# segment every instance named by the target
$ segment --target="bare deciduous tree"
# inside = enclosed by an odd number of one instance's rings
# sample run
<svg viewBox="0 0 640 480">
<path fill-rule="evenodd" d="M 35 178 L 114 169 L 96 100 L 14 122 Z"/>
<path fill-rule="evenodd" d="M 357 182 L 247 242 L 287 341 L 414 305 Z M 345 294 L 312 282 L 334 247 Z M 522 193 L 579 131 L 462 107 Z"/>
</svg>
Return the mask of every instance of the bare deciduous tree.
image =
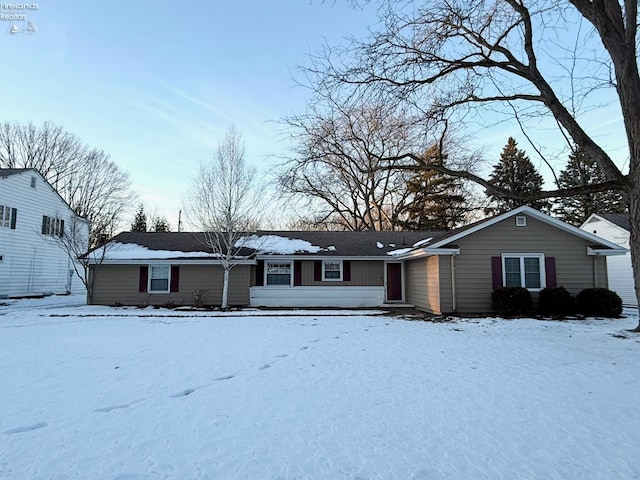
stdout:
<svg viewBox="0 0 640 480">
<path fill-rule="evenodd" d="M 226 309 L 228 305 L 229 276 L 232 268 L 245 258 L 242 254 L 243 246 L 237 243 L 246 233 L 257 229 L 261 220 L 262 206 L 264 202 L 263 188 L 257 180 L 256 169 L 246 164 L 244 143 L 240 134 L 232 126 L 219 145 L 215 156 L 208 162 L 202 164 L 185 197 L 184 209 L 191 222 L 203 230 L 207 245 L 220 260 L 223 268 L 223 285 L 221 308 Z"/>
<path fill-rule="evenodd" d="M 521 193 L 517 195 L 493 185 L 484 178 L 467 171 L 453 170 L 441 165 L 429 165 L 425 167 L 476 181 L 491 193 L 513 198 L 549 198 L 615 189 L 621 193 L 629 204 L 631 222 L 631 248 L 636 294 L 640 299 L 640 77 L 637 60 L 638 26 L 638 0 L 632 0 L 452 0 L 436 0 L 429 2 L 383 2 L 384 30 L 363 42 L 354 40 L 348 47 L 339 51 L 327 51 L 306 71 L 309 76 L 317 75 L 315 89 L 323 91 L 350 89 L 348 94 L 376 98 L 382 93 L 398 102 L 413 106 L 429 116 L 436 114 L 455 115 L 460 122 L 483 112 L 510 112 L 526 133 L 527 120 L 539 121 L 541 116 L 548 115 L 566 138 L 568 147 L 575 144 L 597 163 L 607 180 L 598 184 L 532 194 Z M 629 161 L 629 174 L 624 174 L 590 131 L 581 113 L 587 108 L 598 108 L 604 89 L 611 91 L 618 104 L 626 133 Z M 387 162 L 402 158 L 422 162 L 418 154 L 408 151 L 401 155 L 388 157 Z"/>
<path fill-rule="evenodd" d="M 295 200 L 306 202 L 306 210 L 311 205 L 316 207 L 312 215 L 304 217 L 304 223 L 329 228 L 357 231 L 362 230 L 393 230 L 399 227 L 409 196 L 406 186 L 409 174 L 396 169 L 382 167 L 394 167 L 380 159 L 398 155 L 408 149 L 418 147 L 423 141 L 420 134 L 422 129 L 394 108 L 382 105 L 356 106 L 345 106 L 327 99 L 329 104 L 325 110 L 311 106 L 306 114 L 290 117 L 285 122 L 290 128 L 291 138 L 295 145 L 291 156 L 283 165 L 277 180 L 281 190 Z"/>
<path fill-rule="evenodd" d="M 121 170 L 102 150 L 92 149 L 82 143 L 78 137 L 59 126 L 46 122 L 39 126 L 5 122 L 0 125 L 0 168 L 33 168 L 39 171 L 67 202 L 78 216 L 88 219 L 91 225 L 90 245 L 95 246 L 101 238 L 109 237 L 117 226 L 123 215 L 135 199 L 135 195 L 132 191 L 129 175 Z"/>
</svg>

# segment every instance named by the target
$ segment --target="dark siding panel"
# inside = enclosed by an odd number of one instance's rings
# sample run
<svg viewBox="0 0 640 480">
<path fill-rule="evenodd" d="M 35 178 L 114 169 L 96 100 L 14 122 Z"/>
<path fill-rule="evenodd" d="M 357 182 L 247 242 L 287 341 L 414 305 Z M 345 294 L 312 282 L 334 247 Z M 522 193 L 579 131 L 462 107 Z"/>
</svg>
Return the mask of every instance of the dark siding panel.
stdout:
<svg viewBox="0 0 640 480">
<path fill-rule="evenodd" d="M 171 266 L 171 271 L 170 292 L 178 292 L 179 290 L 180 266 Z"/>
<path fill-rule="evenodd" d="M 314 262 L 314 281 L 322 281 L 322 261 L 318 260 Z"/>
<path fill-rule="evenodd" d="M 256 270 L 255 268 L 256 274 L 255 285 L 258 286 L 263 286 L 264 284 L 264 260 L 257 260 Z"/>
<path fill-rule="evenodd" d="M 294 260 L 294 286 L 301 286 L 302 284 L 302 261 L 300 260 Z"/>
<path fill-rule="evenodd" d="M 343 261 L 343 281 L 351 281 L 351 262 L 349 261 Z"/>
<path fill-rule="evenodd" d="M 141 266 L 139 270 L 139 287 L 138 291 L 141 292 L 147 292 L 148 278 L 148 266 Z"/>
<path fill-rule="evenodd" d="M 546 256 L 545 259 L 546 286 L 552 288 L 557 287 L 556 272 L 555 257 Z"/>
<path fill-rule="evenodd" d="M 493 289 L 497 288 L 502 287 L 502 261 L 500 256 L 492 256 L 491 259 L 492 273 Z"/>
</svg>

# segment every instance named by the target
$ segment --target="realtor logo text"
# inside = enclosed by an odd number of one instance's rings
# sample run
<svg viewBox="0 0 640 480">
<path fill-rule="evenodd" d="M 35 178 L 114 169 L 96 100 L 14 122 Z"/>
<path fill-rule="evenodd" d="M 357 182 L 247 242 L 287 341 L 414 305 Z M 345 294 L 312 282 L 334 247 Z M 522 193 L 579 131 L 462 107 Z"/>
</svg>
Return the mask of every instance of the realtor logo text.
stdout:
<svg viewBox="0 0 640 480">
<path fill-rule="evenodd" d="M 0 9 L 5 10 L 36 10 L 40 7 L 38 3 L 8 3 L 0 2 Z"/>
</svg>

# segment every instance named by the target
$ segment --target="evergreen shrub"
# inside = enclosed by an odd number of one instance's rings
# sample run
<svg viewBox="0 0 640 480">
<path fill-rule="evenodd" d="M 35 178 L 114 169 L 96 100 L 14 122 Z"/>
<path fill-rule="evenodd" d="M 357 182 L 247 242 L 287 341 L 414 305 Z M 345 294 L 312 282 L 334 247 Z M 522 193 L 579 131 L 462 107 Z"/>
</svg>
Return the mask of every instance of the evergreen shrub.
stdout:
<svg viewBox="0 0 640 480">
<path fill-rule="evenodd" d="M 564 315 L 573 313 L 575 310 L 575 300 L 571 295 L 564 287 L 560 286 L 561 287 L 547 287 L 540 291 L 538 302 L 540 313 L 544 315 Z"/>
<path fill-rule="evenodd" d="M 610 318 L 615 318 L 620 316 L 622 312 L 622 301 L 618 294 L 606 288 L 588 288 L 583 290 L 577 295 L 576 300 L 578 312 L 586 316 L 596 316 Z"/>
<path fill-rule="evenodd" d="M 491 304 L 493 309 L 501 316 L 515 316 L 528 313 L 532 310 L 533 304 L 532 298 L 530 293 L 526 288 L 520 287 L 502 287 L 495 289 L 492 293 Z"/>
</svg>

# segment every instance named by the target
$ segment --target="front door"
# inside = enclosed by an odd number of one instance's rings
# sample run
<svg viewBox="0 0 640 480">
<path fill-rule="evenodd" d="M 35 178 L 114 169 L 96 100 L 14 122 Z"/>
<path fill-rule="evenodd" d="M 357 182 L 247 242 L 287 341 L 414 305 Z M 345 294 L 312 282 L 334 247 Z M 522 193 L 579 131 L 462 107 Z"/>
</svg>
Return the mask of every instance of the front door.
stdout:
<svg viewBox="0 0 640 480">
<path fill-rule="evenodd" d="M 386 288 L 387 296 L 387 301 L 402 301 L 402 263 L 386 263 L 387 279 L 387 284 Z"/>
</svg>

